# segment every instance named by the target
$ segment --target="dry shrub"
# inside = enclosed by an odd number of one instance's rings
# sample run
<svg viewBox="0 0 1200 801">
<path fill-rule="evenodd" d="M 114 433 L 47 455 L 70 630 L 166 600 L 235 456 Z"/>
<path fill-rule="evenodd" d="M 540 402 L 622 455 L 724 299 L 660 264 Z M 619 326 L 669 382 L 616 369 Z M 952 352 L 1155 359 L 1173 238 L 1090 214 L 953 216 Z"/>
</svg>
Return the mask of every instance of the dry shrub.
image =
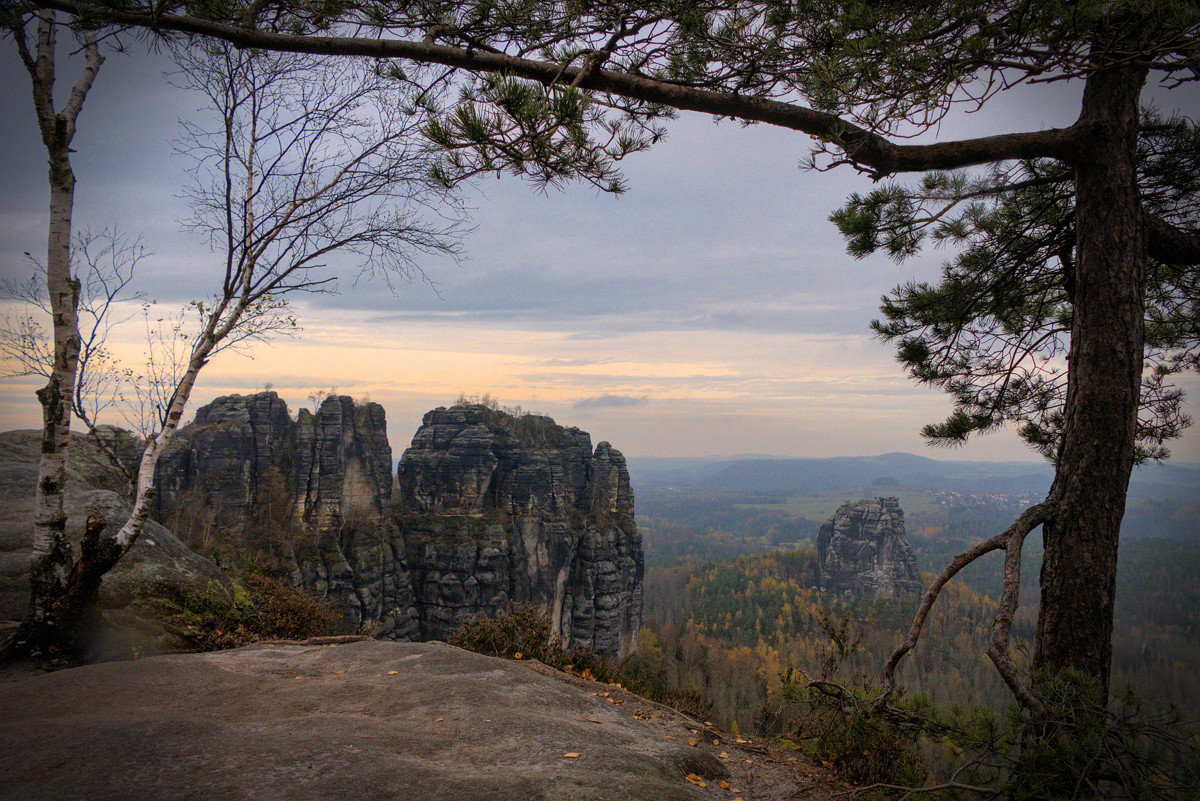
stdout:
<svg viewBox="0 0 1200 801">
<path fill-rule="evenodd" d="M 474 615 L 463 621 L 450 639 L 451 645 L 490 656 L 512 659 L 536 659 L 553 668 L 590 680 L 619 685 L 623 688 L 654 701 L 701 718 L 706 717 L 711 709 L 711 701 L 698 691 L 673 688 L 649 669 L 636 652 L 624 660 L 616 661 L 579 647 L 567 650 L 558 637 L 552 634 L 550 621 L 533 607 L 510 603 L 505 611 L 494 617 Z"/>
<path fill-rule="evenodd" d="M 327 600 L 315 598 L 299 588 L 252 569 L 245 576 L 245 582 L 254 606 L 253 620 L 255 633 L 261 638 L 302 639 L 314 636 L 347 633 L 347 625 L 342 615 Z"/>
</svg>

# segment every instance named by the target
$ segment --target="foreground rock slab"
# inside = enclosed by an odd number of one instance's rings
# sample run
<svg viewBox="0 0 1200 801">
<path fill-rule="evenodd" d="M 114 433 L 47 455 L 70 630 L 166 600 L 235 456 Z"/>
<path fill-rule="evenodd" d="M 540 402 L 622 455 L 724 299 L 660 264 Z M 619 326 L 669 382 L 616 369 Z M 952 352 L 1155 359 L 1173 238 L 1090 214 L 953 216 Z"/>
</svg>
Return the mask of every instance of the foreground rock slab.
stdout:
<svg viewBox="0 0 1200 801">
<path fill-rule="evenodd" d="M 41 675 L 11 674 L 0 681 L 0 796 L 8 800 L 319 799 L 323 801 L 401 799 L 506 801 L 520 799 L 696 799 L 733 797 L 715 785 L 726 778 L 739 780 L 727 761 L 669 734 L 662 720 L 646 722 L 615 698 L 518 663 L 489 658 L 440 644 L 359 641 L 327 645 L 263 644 L 218 653 L 163 656 L 129 662 L 100 664 Z M 686 780 L 690 773 L 709 784 L 703 789 Z M 664 710 L 653 717 L 682 717 Z M 770 784 L 787 793 L 776 776 Z"/>
</svg>

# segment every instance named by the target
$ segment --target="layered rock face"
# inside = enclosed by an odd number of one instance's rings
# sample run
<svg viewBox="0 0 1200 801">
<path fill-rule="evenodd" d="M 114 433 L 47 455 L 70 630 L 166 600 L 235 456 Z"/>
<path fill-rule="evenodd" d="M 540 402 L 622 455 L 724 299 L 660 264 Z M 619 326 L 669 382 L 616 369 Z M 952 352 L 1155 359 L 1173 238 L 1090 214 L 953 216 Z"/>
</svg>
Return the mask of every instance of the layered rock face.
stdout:
<svg viewBox="0 0 1200 801">
<path fill-rule="evenodd" d="M 375 623 L 383 634 L 398 639 L 416 639 L 419 631 L 403 539 L 390 510 L 392 452 L 387 437 L 384 409 L 376 403 L 355 404 L 348 396 L 331 396 L 324 401 L 315 415 L 302 409 L 298 418 L 293 472 L 295 533 L 291 545 L 292 581 L 316 594 L 335 600 L 353 624 Z"/>
<path fill-rule="evenodd" d="M 297 420 L 291 419 L 285 402 L 272 391 L 254 395 L 222 397 L 197 411 L 195 421 L 180 431 L 158 464 L 157 518 L 174 529 L 187 529 L 190 541 L 203 542 L 211 535 L 228 543 L 231 560 L 244 555 L 247 547 L 269 551 L 281 556 L 294 583 L 335 602 L 353 625 L 375 623 L 388 635 L 409 639 L 419 634 L 406 567 L 403 541 L 390 514 L 391 460 L 384 410 L 375 403 L 357 404 L 347 396 L 327 396 L 315 414 L 302 409 Z"/>
<path fill-rule="evenodd" d="M 835 594 L 848 600 L 854 598 L 900 598 L 920 593 L 922 587 L 911 547 L 906 538 L 903 512 L 896 497 L 881 497 L 843 504 L 821 528 L 818 537 L 818 557 L 820 569 L 820 588 L 822 592 Z"/>
<path fill-rule="evenodd" d="M 546 614 L 567 644 L 620 655 L 634 642 L 641 625 L 643 560 L 625 458 L 605 442 L 593 449 L 588 433 L 536 416 L 513 417 L 480 405 L 430 411 L 399 464 L 399 498 L 392 500 L 391 454 L 382 407 L 341 396 L 328 397 L 315 414 L 303 410 L 294 422 L 281 398 L 271 392 L 222 398 L 198 411 L 196 421 L 181 431 L 159 465 L 159 518 L 168 525 L 206 527 L 188 537 L 198 541 L 211 529 L 233 540 L 233 553 L 250 546 L 278 554 L 295 584 L 336 601 L 353 624 L 374 623 L 381 635 L 395 639 L 447 639 L 464 617 L 478 613 L 495 616 L 511 601 L 532 604 Z"/>
<path fill-rule="evenodd" d="M 495 614 L 510 601 L 532 604 L 546 614 L 564 642 L 607 654 L 623 654 L 635 641 L 641 625 L 643 554 L 633 515 L 633 496 L 623 455 L 603 441 L 593 451 L 588 433 L 559 426 L 550 418 L 535 416 L 515 418 L 480 405 L 430 411 L 399 464 L 400 503 L 421 626 L 426 638 L 445 638 L 462 618 L 474 613 Z"/>
<path fill-rule="evenodd" d="M 203 509 L 208 525 L 243 527 L 256 517 L 255 503 L 273 489 L 278 489 L 284 476 L 289 475 L 295 447 L 296 423 L 291 420 L 285 402 L 272 391 L 249 396 L 236 395 L 219 398 L 198 410 L 192 423 L 180 430 L 160 458 L 156 470 L 155 517 L 169 524 L 190 522 L 171 518 L 179 514 L 193 516 Z"/>
</svg>

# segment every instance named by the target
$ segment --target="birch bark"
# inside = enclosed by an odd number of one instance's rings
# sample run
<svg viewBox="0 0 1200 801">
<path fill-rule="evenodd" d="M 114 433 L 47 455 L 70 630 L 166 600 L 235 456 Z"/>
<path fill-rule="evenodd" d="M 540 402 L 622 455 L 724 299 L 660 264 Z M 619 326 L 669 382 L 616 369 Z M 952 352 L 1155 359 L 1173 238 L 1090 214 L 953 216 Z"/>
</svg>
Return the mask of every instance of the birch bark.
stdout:
<svg viewBox="0 0 1200 801">
<path fill-rule="evenodd" d="M 34 105 L 42 140 L 47 150 L 50 197 L 46 266 L 48 295 L 52 316 L 53 340 L 53 363 L 48 384 L 37 393 L 43 409 L 43 436 L 33 524 L 30 622 L 53 626 L 50 604 L 66 585 L 74 563 L 71 545 L 66 541 L 63 499 L 70 433 L 71 403 L 74 391 L 80 344 L 77 317 L 79 283 L 71 273 L 70 249 L 75 180 L 69 159 L 78 116 L 103 61 L 93 34 L 83 38 L 84 66 L 61 110 L 55 110 L 54 95 L 57 25 L 53 11 L 43 10 L 36 13 L 32 49 L 23 29 L 14 36 L 23 63 L 30 76 Z"/>
</svg>

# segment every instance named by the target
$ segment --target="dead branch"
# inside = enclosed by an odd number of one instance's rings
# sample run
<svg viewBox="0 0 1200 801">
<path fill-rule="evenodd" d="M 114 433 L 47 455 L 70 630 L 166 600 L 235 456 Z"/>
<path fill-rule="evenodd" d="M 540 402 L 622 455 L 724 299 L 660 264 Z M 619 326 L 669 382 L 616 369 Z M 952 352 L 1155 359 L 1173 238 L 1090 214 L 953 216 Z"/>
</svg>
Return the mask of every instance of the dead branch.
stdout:
<svg viewBox="0 0 1200 801">
<path fill-rule="evenodd" d="M 883 783 L 877 783 L 843 792 L 837 794 L 838 797 L 856 798 L 860 795 L 878 790 L 904 791 L 898 798 L 900 801 L 919 794 L 935 793 L 950 790 L 969 792 L 987 796 L 994 796 L 999 794 L 999 790 L 989 787 L 972 785 L 951 781 L 942 784 L 920 787 L 912 787 Z"/>
</svg>

